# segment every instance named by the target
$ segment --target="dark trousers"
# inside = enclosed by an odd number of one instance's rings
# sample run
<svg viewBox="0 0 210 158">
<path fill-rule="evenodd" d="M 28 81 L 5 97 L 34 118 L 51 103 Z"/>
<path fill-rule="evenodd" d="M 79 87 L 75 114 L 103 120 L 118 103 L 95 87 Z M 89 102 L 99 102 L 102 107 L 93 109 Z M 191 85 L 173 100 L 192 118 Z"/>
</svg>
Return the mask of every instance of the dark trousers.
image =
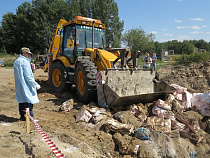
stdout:
<svg viewBox="0 0 210 158">
<path fill-rule="evenodd" d="M 29 108 L 30 114 L 33 118 L 33 113 L 32 108 L 33 110 L 33 104 L 29 103 L 19 103 L 19 114 L 22 116 L 26 115 L 25 114 L 25 109 L 28 108 Z"/>
</svg>

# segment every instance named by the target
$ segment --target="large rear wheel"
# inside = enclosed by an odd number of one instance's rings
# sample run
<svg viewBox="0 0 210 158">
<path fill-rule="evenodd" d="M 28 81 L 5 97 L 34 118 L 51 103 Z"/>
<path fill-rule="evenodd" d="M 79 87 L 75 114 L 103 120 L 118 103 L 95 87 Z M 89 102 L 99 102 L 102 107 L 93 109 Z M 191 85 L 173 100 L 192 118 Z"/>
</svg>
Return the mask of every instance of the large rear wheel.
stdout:
<svg viewBox="0 0 210 158">
<path fill-rule="evenodd" d="M 50 85 L 54 91 L 59 92 L 63 91 L 66 87 L 66 77 L 67 73 L 65 69 L 65 68 L 61 62 L 57 62 L 53 63 L 50 71 L 49 76 Z"/>
<path fill-rule="evenodd" d="M 90 61 L 78 61 L 78 63 L 76 69 L 76 81 L 77 93 L 80 100 L 81 101 L 85 103 L 88 103 L 92 101 L 96 101 L 97 96 L 96 91 L 96 77 L 97 69 L 94 64 Z"/>
</svg>

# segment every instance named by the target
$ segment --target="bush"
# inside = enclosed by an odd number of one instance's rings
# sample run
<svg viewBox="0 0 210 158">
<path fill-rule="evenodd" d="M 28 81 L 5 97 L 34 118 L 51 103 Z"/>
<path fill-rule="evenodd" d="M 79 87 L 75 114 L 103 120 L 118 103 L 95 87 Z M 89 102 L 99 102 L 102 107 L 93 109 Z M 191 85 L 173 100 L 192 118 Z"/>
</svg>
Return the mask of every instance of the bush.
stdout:
<svg viewBox="0 0 210 158">
<path fill-rule="evenodd" d="M 186 63 L 189 62 L 203 62 L 209 60 L 210 60 L 210 52 L 197 52 L 193 53 L 189 54 L 191 55 L 183 54 L 179 56 L 174 56 L 174 60 L 177 61 Z"/>
<path fill-rule="evenodd" d="M 8 60 L 7 58 L 4 62 L 5 67 L 13 67 L 14 59 L 10 58 Z"/>
<path fill-rule="evenodd" d="M 6 51 L 5 47 L 2 47 L 0 50 L 0 57 L 7 55 L 7 51 Z"/>
</svg>

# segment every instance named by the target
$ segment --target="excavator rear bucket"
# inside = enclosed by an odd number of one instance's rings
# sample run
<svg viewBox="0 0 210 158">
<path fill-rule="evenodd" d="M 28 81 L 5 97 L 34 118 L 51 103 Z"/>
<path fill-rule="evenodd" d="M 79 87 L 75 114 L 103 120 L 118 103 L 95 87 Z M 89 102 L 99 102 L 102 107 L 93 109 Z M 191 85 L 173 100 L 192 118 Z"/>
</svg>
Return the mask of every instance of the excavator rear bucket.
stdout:
<svg viewBox="0 0 210 158">
<path fill-rule="evenodd" d="M 166 94 L 172 93 L 175 89 L 164 82 L 160 82 L 155 79 L 155 72 L 152 73 L 150 70 L 139 69 L 135 69 L 135 71 L 131 69 L 110 69 L 112 70 L 103 71 L 99 71 L 97 74 L 97 88 L 98 102 L 99 106 L 104 107 L 108 106 L 127 105 L 141 103 L 151 102 L 157 99 L 165 97 Z"/>
</svg>

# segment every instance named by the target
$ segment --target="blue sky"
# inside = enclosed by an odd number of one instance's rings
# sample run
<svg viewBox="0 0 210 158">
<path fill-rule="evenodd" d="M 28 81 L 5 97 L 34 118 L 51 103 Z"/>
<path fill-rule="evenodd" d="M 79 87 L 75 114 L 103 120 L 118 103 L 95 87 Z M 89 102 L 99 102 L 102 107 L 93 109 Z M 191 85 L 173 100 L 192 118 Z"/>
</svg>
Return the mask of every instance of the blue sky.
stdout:
<svg viewBox="0 0 210 158">
<path fill-rule="evenodd" d="M 203 39 L 206 41 L 210 41 L 210 0 L 115 0 L 118 4 L 120 20 L 124 20 L 124 31 L 134 28 L 138 28 L 140 26 L 147 33 L 155 33 L 155 40 L 162 42 L 175 39 L 181 41 L 186 40 L 197 39 L 195 40 Z"/>
<path fill-rule="evenodd" d="M 164 42 L 169 40 L 173 40 L 175 39 L 181 41 L 186 40 L 190 40 L 197 39 L 195 40 L 203 39 L 209 42 L 210 40 L 210 0 L 114 0 L 118 5 L 119 10 L 119 14 L 120 20 L 124 20 L 124 32 L 129 29 L 141 27 L 146 33 L 151 33 L 155 34 L 155 40 L 160 42 Z M 0 0 L 0 17 L 7 12 L 11 12 L 15 13 L 18 6 L 22 4 L 22 2 L 28 1 L 31 2 L 31 0 Z"/>
</svg>

